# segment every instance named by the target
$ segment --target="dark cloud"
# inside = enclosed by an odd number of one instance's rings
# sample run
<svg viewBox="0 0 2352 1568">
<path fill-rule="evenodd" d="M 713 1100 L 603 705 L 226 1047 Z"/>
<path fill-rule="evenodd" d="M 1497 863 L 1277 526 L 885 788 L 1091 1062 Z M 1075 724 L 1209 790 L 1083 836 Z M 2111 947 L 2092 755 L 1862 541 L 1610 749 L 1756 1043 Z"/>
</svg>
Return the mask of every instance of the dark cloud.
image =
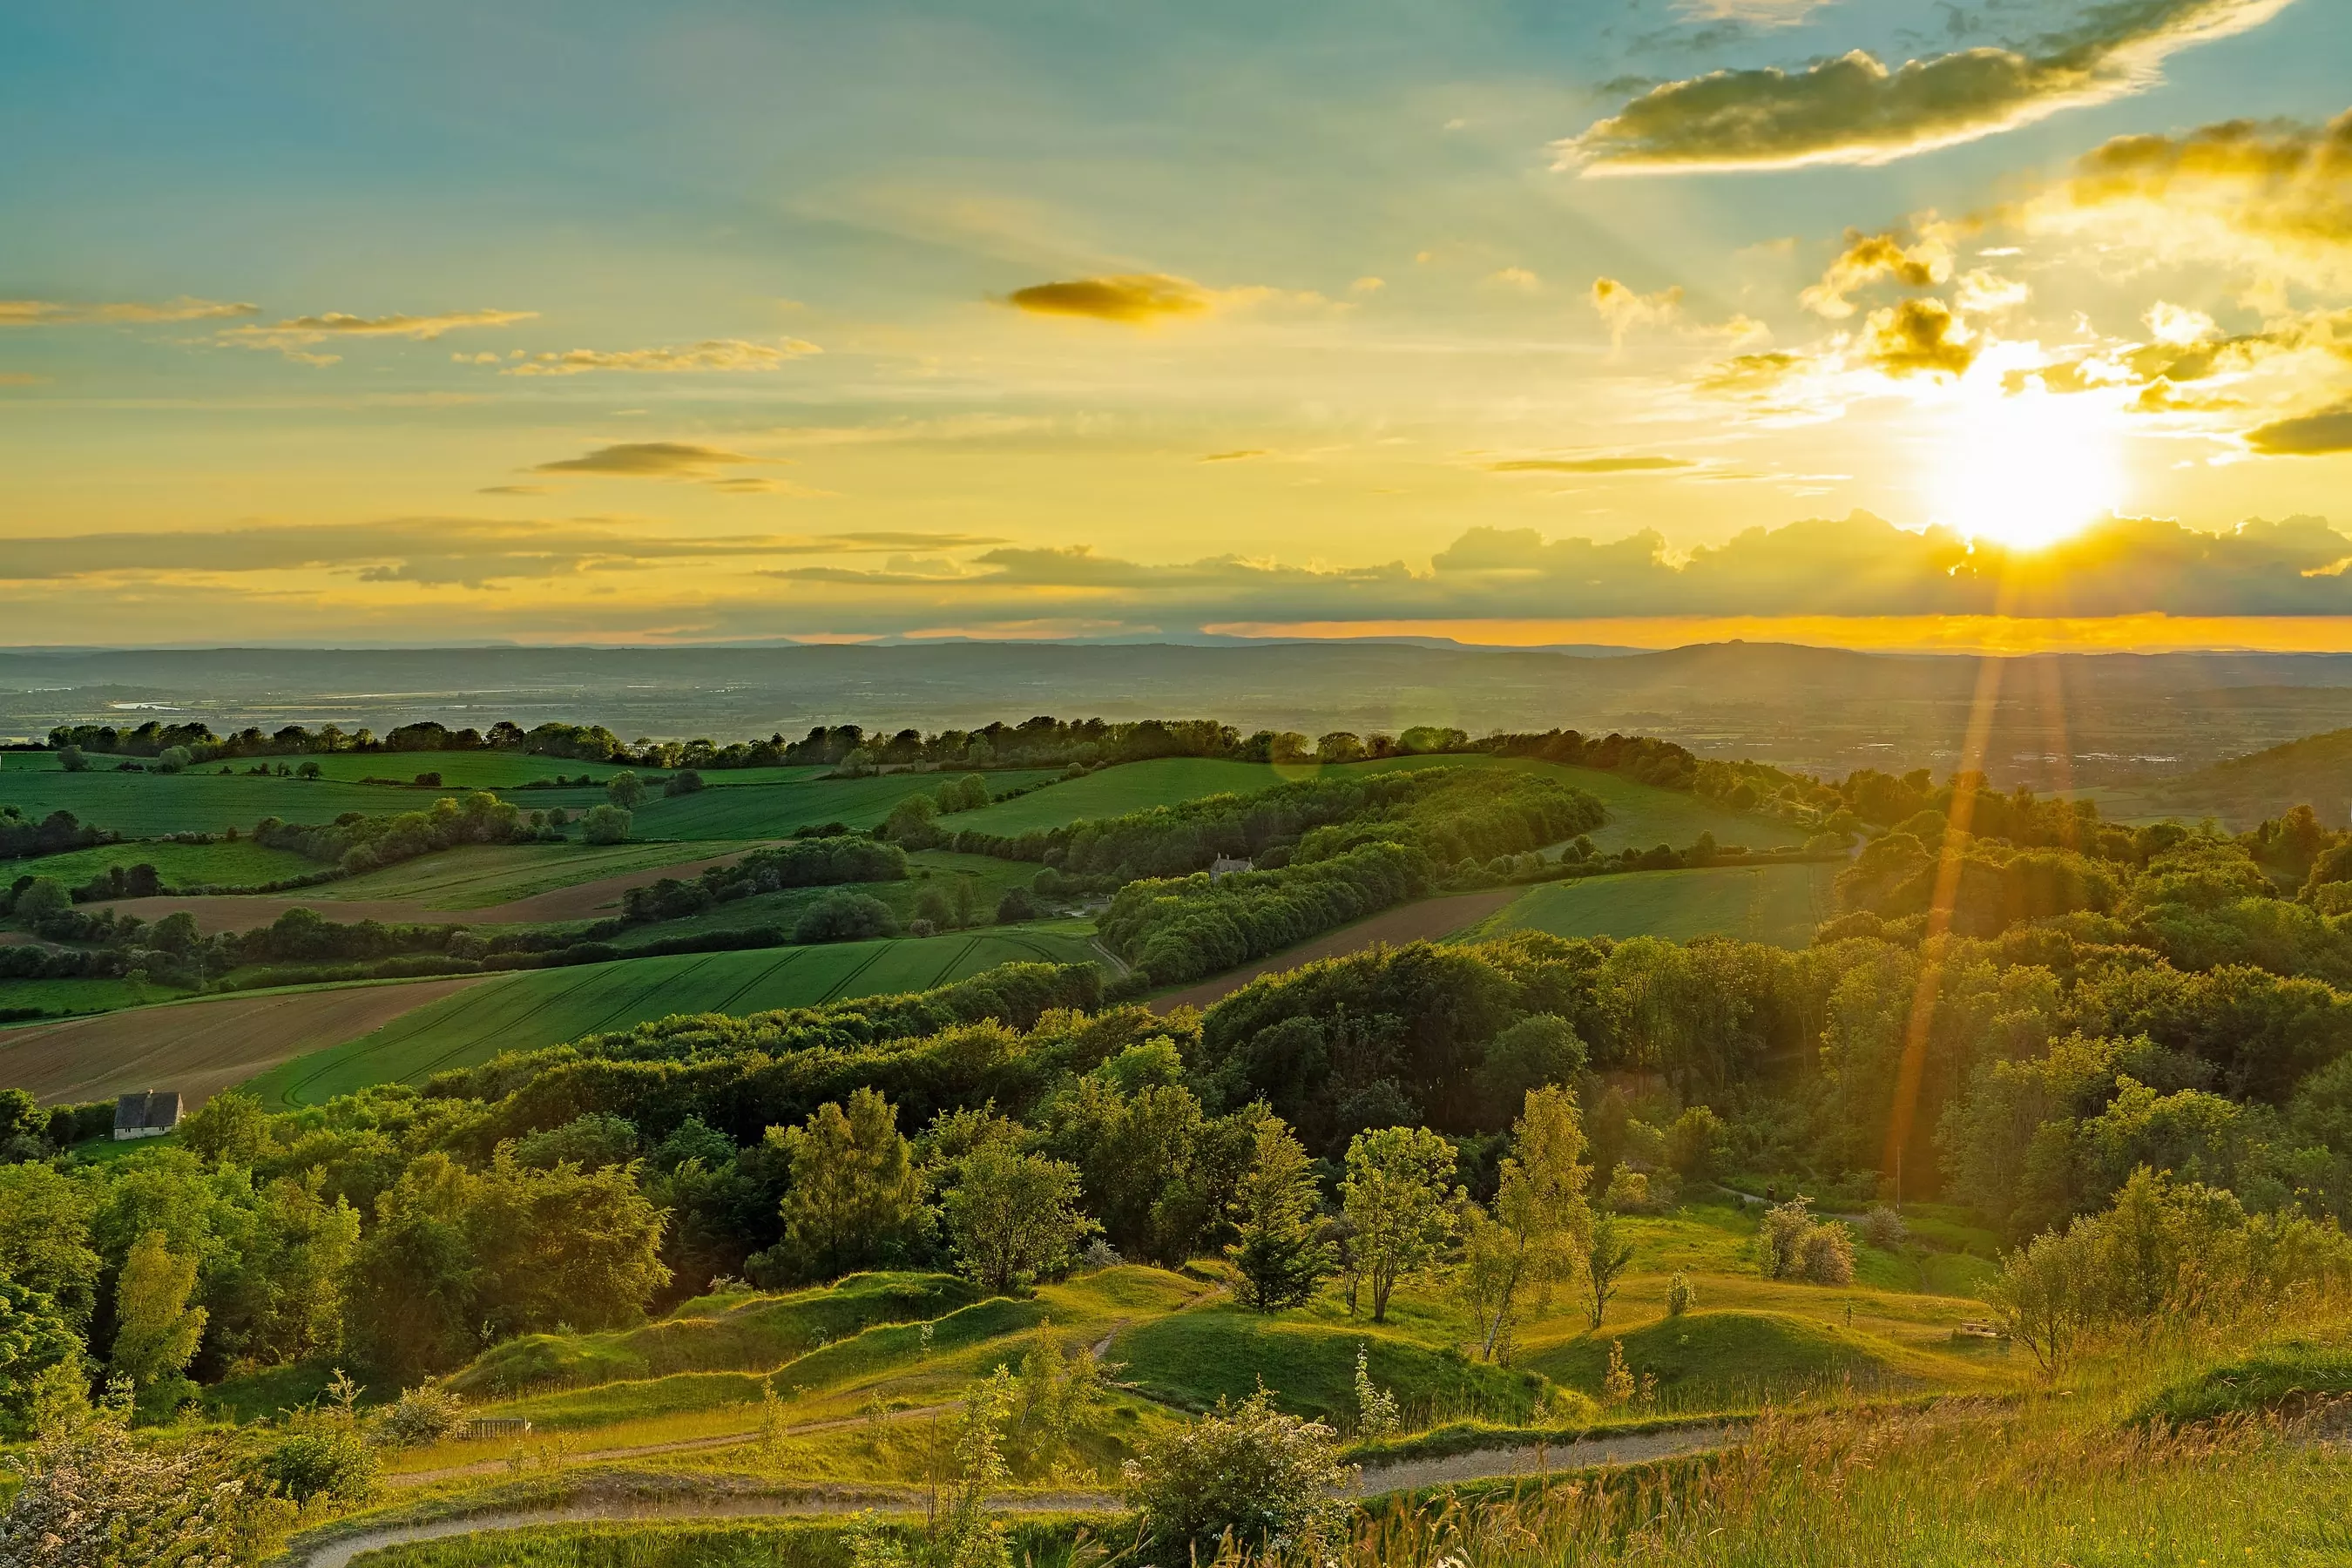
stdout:
<svg viewBox="0 0 2352 1568">
<path fill-rule="evenodd" d="M 1787 167 L 1817 163 L 1880 163 L 2015 128 L 2070 107 L 2099 102 L 2142 89 L 2156 79 L 2163 59 L 2180 49 L 2262 24 L 2291 0 L 2112 0 L 2091 10 L 2082 26 L 2017 48 L 1976 47 L 1911 60 L 1892 68 L 1862 49 L 1791 71 L 1772 68 L 1723 70 L 1656 87 L 1558 148 L 1562 163 L 1601 173 Z"/>
<path fill-rule="evenodd" d="M 1870 315 L 1864 346 L 1868 362 L 1890 376 L 1930 374 L 1964 374 L 1975 360 L 1979 345 L 1941 300 L 1930 298 L 1906 300 Z"/>
<path fill-rule="evenodd" d="M 1036 314 L 1081 317 L 1129 324 L 1200 314 L 1211 308 L 1210 292 L 1188 279 L 1160 274 L 1135 274 L 1051 282 L 1014 289 L 1005 301 L 1019 310 Z"/>
<path fill-rule="evenodd" d="M 1512 459 L 1488 464 L 1490 471 L 1501 473 L 1535 472 L 1594 475 L 1641 473 L 1686 469 L 1697 466 L 1693 460 L 1663 456 L 1621 456 L 1568 459 Z"/>
<path fill-rule="evenodd" d="M 2146 612 L 2201 616 L 2352 614 L 2351 542 L 2315 517 L 2256 522 L 2214 536 L 2161 520 L 2112 520 L 2039 552 L 2011 552 L 1937 529 L 1915 533 L 1861 513 L 1748 531 L 1680 559 L 1653 530 L 1612 542 L 1546 538 L 1532 530 L 1470 529 L 1419 573 L 1400 563 L 1319 570 L 1226 557 L 1160 566 L 1104 556 L 1084 547 L 992 550 L 955 572 L 814 566 L 776 569 L 774 576 L 826 586 L 876 614 L 985 618 L 1034 615 L 1042 588 L 1064 612 L 1170 626 L 1320 621 L 1675 616 L 1853 616 L 1996 614 L 2084 617 Z"/>
<path fill-rule="evenodd" d="M 535 472 L 575 472 L 614 476 L 642 477 L 700 476 L 712 468 L 753 463 L 762 460 L 713 447 L 671 442 L 623 443 L 598 448 L 581 457 L 538 464 Z"/>
<path fill-rule="evenodd" d="M 2247 434 L 2247 443 L 2254 451 L 2269 456 L 2314 456 L 2352 452 L 2352 404 L 2318 413 L 2280 420 L 2259 426 Z"/>
</svg>

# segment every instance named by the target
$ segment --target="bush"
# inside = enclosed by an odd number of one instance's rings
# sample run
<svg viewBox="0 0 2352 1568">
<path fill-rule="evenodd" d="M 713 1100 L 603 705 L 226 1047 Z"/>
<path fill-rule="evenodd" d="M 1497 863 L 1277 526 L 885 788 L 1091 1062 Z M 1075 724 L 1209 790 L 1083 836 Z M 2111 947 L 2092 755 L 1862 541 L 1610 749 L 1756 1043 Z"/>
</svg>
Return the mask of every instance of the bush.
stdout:
<svg viewBox="0 0 2352 1568">
<path fill-rule="evenodd" d="M 1014 888 L 1006 891 L 1000 900 L 995 914 L 996 924 L 1012 924 L 1036 919 L 1040 911 L 1035 899 L 1027 889 Z"/>
<path fill-rule="evenodd" d="M 1868 1245 L 1882 1250 L 1893 1251 L 1901 1247 L 1908 1237 L 1907 1228 L 1898 1211 L 1887 1205 L 1874 1205 L 1864 1213 L 1860 1226 L 1861 1237 Z"/>
<path fill-rule="evenodd" d="M 79 773 L 87 770 L 89 764 L 87 756 L 79 747 L 70 744 L 60 748 L 57 753 L 61 770 L 69 773 Z"/>
<path fill-rule="evenodd" d="M 626 841 L 631 832 L 632 817 L 628 810 L 614 804 L 601 804 L 588 809 L 579 819 L 583 840 L 588 844 L 609 845 Z"/>
<path fill-rule="evenodd" d="M 678 771 L 666 782 L 663 792 L 666 797 L 678 797 L 699 792 L 706 786 L 700 773 L 688 769 Z"/>
<path fill-rule="evenodd" d="M 1213 1555 L 1228 1531 L 1237 1544 L 1251 1548 L 1299 1549 L 1302 1560 L 1319 1559 L 1345 1524 L 1349 1509 L 1332 1494 L 1353 1481 L 1352 1468 L 1339 1461 L 1331 1427 L 1276 1411 L 1263 1386 L 1236 1407 L 1220 1402 L 1215 1411 L 1162 1440 L 1140 1444 L 1138 1457 L 1124 1465 L 1125 1492 L 1150 1541 L 1173 1552 L 1192 1546 Z"/>
<path fill-rule="evenodd" d="M 388 1446 L 397 1447 L 424 1447 L 460 1430 L 466 1421 L 464 1400 L 458 1394 L 429 1385 L 405 1391 L 380 1418 L 377 1428 L 380 1438 Z"/>
<path fill-rule="evenodd" d="M 262 1466 L 262 1474 L 299 1504 L 306 1505 L 320 1495 L 342 1501 L 362 1501 L 375 1490 L 377 1476 L 376 1459 L 353 1428 L 332 1418 L 325 1417 L 283 1439 L 269 1452 Z"/>
<path fill-rule="evenodd" d="M 1801 1261 L 1802 1278 L 1808 1282 L 1822 1285 L 1849 1285 L 1853 1282 L 1854 1258 L 1853 1233 L 1843 1224 L 1832 1221 L 1816 1225 L 1804 1238 Z"/>
<path fill-rule="evenodd" d="M 1669 1317 L 1678 1317 L 1686 1314 L 1696 1303 L 1696 1292 L 1686 1275 L 1679 1270 L 1671 1276 L 1664 1304 Z"/>
<path fill-rule="evenodd" d="M 152 765 L 153 771 L 170 773 L 178 773 L 192 764 L 193 757 L 189 749 L 184 746 L 174 746 L 167 749 L 156 757 Z"/>
<path fill-rule="evenodd" d="M 1810 1199 L 1800 1196 L 1767 1211 L 1756 1238 L 1759 1263 L 1769 1279 L 1800 1279 L 1817 1284 L 1851 1284 L 1853 1269 L 1853 1236 L 1843 1223 L 1816 1221 L 1810 1211 Z"/>
<path fill-rule="evenodd" d="M 888 907 L 877 900 L 863 895 L 836 892 L 824 897 L 803 911 L 794 928 L 794 942 L 811 943 L 897 936 L 898 924 Z"/>
</svg>

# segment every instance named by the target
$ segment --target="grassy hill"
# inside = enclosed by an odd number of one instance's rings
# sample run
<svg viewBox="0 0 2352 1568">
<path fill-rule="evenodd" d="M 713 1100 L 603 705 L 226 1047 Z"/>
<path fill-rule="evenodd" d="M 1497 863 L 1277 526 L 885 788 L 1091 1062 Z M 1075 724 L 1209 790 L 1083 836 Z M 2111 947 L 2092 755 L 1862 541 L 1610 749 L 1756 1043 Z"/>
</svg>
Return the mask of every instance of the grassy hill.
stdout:
<svg viewBox="0 0 2352 1568">
<path fill-rule="evenodd" d="M 1901 1345 L 1877 1334 L 1790 1312 L 1718 1310 L 1697 1311 L 1532 1343 L 1521 1364 L 1559 1384 L 1591 1391 L 1601 1388 L 1612 1343 L 1622 1345 L 1626 1368 L 1637 1378 L 1654 1377 L 1659 1405 L 1675 1410 L 1746 1408 L 1833 1385 L 1846 1385 L 1862 1394 L 1895 1394 L 1966 1384 L 1981 1375 L 1975 1363 Z"/>
<path fill-rule="evenodd" d="M 2311 805 L 2328 826 L 2341 827 L 2352 817 L 2352 728 L 2310 736 L 2172 778 L 2092 792 L 2106 815 L 2127 820 L 2218 817 L 2231 828 L 2243 829 L 2301 805 Z"/>
<path fill-rule="evenodd" d="M 1013 800 L 944 819 L 942 826 L 1010 836 L 1059 826 L 1076 820 L 1111 816 L 1221 793 L 1250 794 L 1320 772 L 1317 765 L 1286 766 L 1205 759 L 1174 758 L 1121 764 L 1073 780 L 1058 782 Z M 1690 845 L 1702 831 L 1713 832 L 1718 842 L 1760 847 L 1802 843 L 1803 833 L 1772 821 L 1727 811 L 1684 793 L 1655 788 L 1610 773 L 1525 759 L 1465 755 L 1392 758 L 1339 766 L 1334 772 L 1382 772 L 1434 767 L 1507 767 L 1544 772 L 1598 796 L 1609 809 L 1609 821 L 1591 837 L 1603 849 Z"/>
<path fill-rule="evenodd" d="M 1832 889 L 1837 864 L 1801 863 L 1619 874 L 1536 886 L 1458 940 L 1480 940 L 1528 928 L 1569 937 L 1646 935 L 1683 940 L 1711 933 L 1792 948 L 1807 946 L 1815 926 L 1833 914 Z"/>
<path fill-rule="evenodd" d="M 285 1063 L 255 1079 L 251 1087 L 277 1109 L 310 1104 L 378 1082 L 420 1082 L 436 1070 L 486 1060 L 496 1052 L 551 1045 L 677 1014 L 723 1012 L 740 1015 L 854 997 L 921 991 L 1010 962 L 1092 962 L 1084 928 L 1048 926 L 984 929 L 935 937 L 645 958 L 521 973 L 487 982 L 411 1013 L 362 1038 Z"/>
</svg>

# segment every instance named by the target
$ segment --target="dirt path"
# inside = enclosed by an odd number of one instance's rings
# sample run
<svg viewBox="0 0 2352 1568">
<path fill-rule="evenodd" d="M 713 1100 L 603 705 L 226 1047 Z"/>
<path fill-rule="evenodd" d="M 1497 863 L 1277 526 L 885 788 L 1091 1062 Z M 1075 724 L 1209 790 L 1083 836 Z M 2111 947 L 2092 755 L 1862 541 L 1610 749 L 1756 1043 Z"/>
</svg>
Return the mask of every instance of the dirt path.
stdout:
<svg viewBox="0 0 2352 1568">
<path fill-rule="evenodd" d="M 131 1009 L 45 1025 L 0 1029 L 0 1086 L 28 1089 L 44 1103 L 84 1103 L 142 1089 L 173 1089 L 182 1094 L 184 1110 L 192 1110 L 215 1093 L 293 1057 L 354 1039 L 404 1014 L 480 982 L 478 975 L 257 995 L 233 995 Z"/>
<path fill-rule="evenodd" d="M 1520 887 L 1425 900 L 1398 907 L 1242 968 L 1148 1002 L 1152 1010 L 1165 1014 L 1181 1005 L 1204 1008 L 1263 975 L 1286 972 L 1311 962 L 1358 952 L 1378 943 L 1395 945 L 1447 936 L 1500 910 L 1525 890 Z"/>
<path fill-rule="evenodd" d="M 564 1523 L 687 1521 L 723 1522 L 746 1519 L 829 1517 L 871 1509 L 885 1512 L 912 1510 L 915 1500 L 904 1491 L 843 1489 L 787 1497 L 703 1494 L 635 1500 L 596 1500 L 483 1513 L 417 1523 L 387 1525 L 287 1553 L 279 1561 L 284 1568 L 345 1568 L 362 1552 L 420 1542 Z M 1450 1457 L 1367 1468 L 1348 1495 L 1358 1499 L 1471 1479 L 1559 1474 L 1708 1451 L 1737 1442 L 1742 1429 L 1738 1424 L 1720 1424 L 1666 1431 L 1588 1438 L 1552 1447 L 1530 1446 L 1477 1450 Z M 1109 1512 L 1122 1506 L 1114 1493 L 1074 1490 L 992 1498 L 991 1506 L 1009 1513 Z"/>
<path fill-rule="evenodd" d="M 169 896 L 122 900 L 99 906 L 152 921 L 176 912 L 189 912 L 204 932 L 240 931 L 269 924 L 289 909 L 309 908 L 339 923 L 372 920 L 389 924 L 448 924 L 486 925 L 542 923 L 587 919 L 614 911 L 624 892 L 670 877 L 686 879 L 710 867 L 731 863 L 748 849 L 700 857 L 586 881 L 498 904 L 461 910 L 434 908 L 420 900 L 404 899 L 346 900 L 331 896 L 331 882 L 318 891 L 268 895 Z"/>
<path fill-rule="evenodd" d="M 383 1527 L 289 1551 L 275 1561 L 277 1568 L 344 1568 L 362 1553 L 415 1542 L 556 1524 L 599 1522 L 724 1522 L 751 1519 L 829 1517 L 871 1510 L 886 1513 L 915 1511 L 920 1500 L 901 1490 L 843 1490 L 791 1497 L 681 1497 L 640 1500 L 594 1500 L 540 1508 L 520 1509 Z M 991 1507 L 1008 1513 L 1109 1512 L 1119 1505 L 1111 1494 L 1087 1490 L 991 1498 Z"/>
</svg>

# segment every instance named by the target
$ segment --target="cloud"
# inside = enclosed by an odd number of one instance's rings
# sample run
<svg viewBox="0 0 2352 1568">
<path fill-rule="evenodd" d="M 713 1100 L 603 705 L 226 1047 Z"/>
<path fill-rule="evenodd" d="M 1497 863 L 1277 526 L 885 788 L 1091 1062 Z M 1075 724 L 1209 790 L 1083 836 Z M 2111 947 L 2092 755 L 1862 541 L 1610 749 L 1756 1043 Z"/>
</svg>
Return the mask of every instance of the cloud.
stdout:
<svg viewBox="0 0 2352 1568">
<path fill-rule="evenodd" d="M 1132 325 L 1204 313 L 1213 306 L 1213 292 L 1188 279 L 1161 274 L 1133 274 L 1044 283 L 1019 289 L 1006 296 L 1006 302 L 1018 310 L 1034 314 L 1080 317 Z"/>
<path fill-rule="evenodd" d="M 297 317 L 271 324 L 256 324 L 226 329 L 215 340 L 227 345 L 278 352 L 289 361 L 321 367 L 340 363 L 340 355 L 309 352 L 313 346 L 334 342 L 375 339 L 434 340 L 451 331 L 507 325 L 535 319 L 538 312 L 486 310 L 425 315 L 394 314 L 369 318 L 339 311 Z"/>
<path fill-rule="evenodd" d="M 514 496 L 544 496 L 555 493 L 552 487 L 538 485 L 509 485 L 481 487 L 476 493 L 493 495 Z"/>
<path fill-rule="evenodd" d="M 1800 303 L 1808 310 L 1832 321 L 1850 317 L 1856 310 L 1849 296 L 1885 279 L 1907 288 L 1923 289 L 1941 285 L 1949 276 L 1953 261 L 1953 230 L 1930 217 L 1921 222 L 1917 241 L 1907 247 L 1894 234 L 1865 235 L 1851 229 L 1847 234 L 1845 249 L 1832 261 L 1819 282 L 1800 293 Z"/>
<path fill-rule="evenodd" d="M 1499 461 L 1487 465 L 1489 471 L 1503 473 L 1536 472 L 1567 474 L 1601 475 L 1659 472 L 1691 468 L 1698 466 L 1692 460 L 1662 456 L 1619 456 L 1569 459 L 1517 459 Z"/>
<path fill-rule="evenodd" d="M 184 581 L 213 575 L 311 572 L 348 573 L 365 582 L 479 587 L 502 582 L 561 577 L 585 572 L 691 563 L 978 548 L 1003 542 L 986 535 L 909 532 L 665 537 L 644 529 L 623 529 L 585 522 L 522 521 L 462 517 L 416 517 L 355 523 L 179 532 L 106 533 L 11 540 L 0 557 L 0 582 L 139 577 Z"/>
<path fill-rule="evenodd" d="M 1218 452 L 1203 455 L 1198 460 L 1203 463 L 1220 463 L 1247 460 L 1270 456 L 1268 450 L 1261 448 L 1247 448 Z"/>
<path fill-rule="evenodd" d="M 0 373 L 0 387 L 21 387 L 46 384 L 48 378 L 29 373 Z"/>
<path fill-rule="evenodd" d="M 502 368 L 500 374 L 520 376 L 565 376 L 601 372 L 658 374 L 757 372 L 776 370 L 792 360 L 823 353 L 816 344 L 787 337 L 773 344 L 733 339 L 708 340 L 682 348 L 661 347 L 625 351 L 573 350 L 562 353 L 541 353 Z M 487 356 L 478 363 L 492 363 L 496 356 Z"/>
<path fill-rule="evenodd" d="M 676 442 L 642 442 L 605 446 L 577 458 L 537 464 L 534 472 L 572 472 L 629 477 L 699 477 L 714 467 L 757 463 L 763 459 L 709 447 Z"/>
<path fill-rule="evenodd" d="M 2113 139 L 2081 158 L 2071 175 L 2021 208 L 2028 228 L 2075 233 L 2088 228 L 2106 243 L 2127 243 L 2162 259 L 2203 261 L 2241 268 L 2259 280 L 2327 289 L 2352 286 L 2352 110 L 2321 127 L 2242 120 L 2210 125 L 2179 136 L 2136 135 Z"/>
<path fill-rule="evenodd" d="M 258 314 L 258 307 L 250 303 L 220 302 L 184 297 L 160 302 L 75 303 L 29 300 L 0 300 L 0 327 L 37 326 L 103 323 L 141 324 L 242 317 Z"/>
<path fill-rule="evenodd" d="M 1807 15 L 1827 4 L 1831 0 L 1683 0 L 1678 8 L 1685 14 L 1702 19 L 1718 21 L 1738 21 L 1764 26 L 1791 26 L 1803 20 Z"/>
<path fill-rule="evenodd" d="M 1612 342 L 1621 345 L 1628 331 L 1636 327 L 1671 323 L 1679 312 L 1684 291 L 1677 286 L 1646 296 L 1613 278 L 1597 277 L 1589 292 L 1589 301 L 1611 329 Z"/>
<path fill-rule="evenodd" d="M 2246 440 L 2251 449 L 2266 456 L 2315 456 L 2352 452 L 2352 403 L 2318 413 L 2288 418 L 2263 425 L 2247 433 Z"/>
<path fill-rule="evenodd" d="M 1580 167 L 1589 174 L 1771 169 L 1819 163 L 1878 163 L 2015 129 L 2068 109 L 2098 103 L 2143 90 L 2158 79 L 2163 61 L 2182 49 L 2261 26 L 2292 0 L 2111 0 L 2091 10 L 2081 26 L 2016 48 L 1984 47 L 1888 65 L 1860 49 L 1792 71 L 1771 68 L 1728 69 L 1658 86 L 1556 148 L 1559 167 Z"/>
<path fill-rule="evenodd" d="M 1943 300 L 1928 298 L 1907 300 L 1871 313 L 1864 332 L 1864 353 L 1868 363 L 1888 375 L 1896 377 L 1926 374 L 1965 374 L 1983 346 Z"/>
<path fill-rule="evenodd" d="M 1913 533 L 1864 513 L 1747 531 L 1729 542 L 1676 555 L 1654 530 L 1603 543 L 1582 538 L 1549 539 L 1532 530 L 1469 529 L 1419 572 L 1402 563 L 1311 568 L 1229 556 L 1159 566 L 1104 555 L 1086 547 L 994 549 L 953 570 L 900 561 L 874 571 L 837 564 L 772 568 L 783 580 L 824 587 L 831 602 L 880 623 L 1034 616 L 1043 590 L 1063 614 L 1157 626 L 1581 616 L 2004 615 L 2029 616 L 2352 614 L 2352 542 L 2315 517 L 2250 522 L 2213 535 L 2159 520 L 2111 520 L 2039 552 L 2016 552 L 1937 529 Z"/>
<path fill-rule="evenodd" d="M 1498 270 L 1490 276 L 1489 281 L 1529 292 L 1538 291 L 1541 288 L 1541 279 L 1535 271 L 1513 265 Z"/>
</svg>

